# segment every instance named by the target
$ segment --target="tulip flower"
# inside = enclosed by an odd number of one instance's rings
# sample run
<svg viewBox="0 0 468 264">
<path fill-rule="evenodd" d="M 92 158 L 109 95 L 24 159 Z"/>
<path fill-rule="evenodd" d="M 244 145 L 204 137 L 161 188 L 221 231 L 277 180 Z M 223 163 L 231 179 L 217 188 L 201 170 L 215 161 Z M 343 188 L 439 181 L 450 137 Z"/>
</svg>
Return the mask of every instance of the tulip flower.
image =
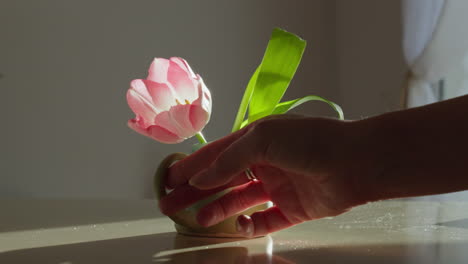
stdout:
<svg viewBox="0 0 468 264">
<path fill-rule="evenodd" d="M 212 105 L 210 92 L 199 75 L 194 73 L 188 64 L 184 59 L 174 57 L 169 59 L 159 58 L 154 59 L 149 69 L 149 73 L 146 79 L 136 79 L 131 82 L 130 87 L 127 93 L 127 101 L 129 106 L 136 116 L 135 118 L 128 121 L 128 126 L 137 132 L 163 143 L 173 144 L 174 143 L 179 143 L 193 136 L 197 136 L 201 143 L 206 143 L 200 131 L 202 130 L 209 120 L 211 112 Z"/>
</svg>

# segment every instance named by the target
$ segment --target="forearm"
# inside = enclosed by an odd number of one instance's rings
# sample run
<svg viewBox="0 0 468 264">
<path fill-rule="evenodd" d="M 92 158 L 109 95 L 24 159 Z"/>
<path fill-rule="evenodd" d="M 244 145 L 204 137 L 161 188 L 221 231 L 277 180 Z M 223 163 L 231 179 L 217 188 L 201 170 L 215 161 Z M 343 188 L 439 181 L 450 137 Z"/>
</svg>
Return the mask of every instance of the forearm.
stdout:
<svg viewBox="0 0 468 264">
<path fill-rule="evenodd" d="M 468 95 L 458 98 L 426 106 L 386 114 L 357 122 L 366 137 L 362 139 L 369 157 L 375 164 L 374 172 L 368 175 L 366 181 L 370 190 L 369 200 L 374 200 L 445 193 L 464 190 L 468 190 Z"/>
</svg>

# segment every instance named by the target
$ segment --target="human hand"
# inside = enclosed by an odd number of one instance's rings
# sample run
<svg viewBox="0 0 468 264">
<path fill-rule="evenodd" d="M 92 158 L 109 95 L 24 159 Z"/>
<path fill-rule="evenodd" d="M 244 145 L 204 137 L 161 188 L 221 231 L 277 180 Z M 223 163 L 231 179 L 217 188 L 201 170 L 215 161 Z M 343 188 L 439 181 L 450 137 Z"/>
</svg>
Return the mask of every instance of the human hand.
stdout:
<svg viewBox="0 0 468 264">
<path fill-rule="evenodd" d="M 309 220 L 341 214 L 352 207 L 366 202 L 362 180 L 369 171 L 365 154 L 359 144 L 360 135 L 353 122 L 285 115 L 280 115 L 257 121 L 247 127 L 210 144 L 175 164 L 169 169 L 168 186 L 175 189 L 160 201 L 160 207 L 163 213 L 170 215 L 201 199 L 228 187 L 233 187 L 232 191 L 202 208 L 198 213 L 197 220 L 203 226 L 211 226 L 233 215 L 253 206 L 272 200 L 274 206 L 264 211 L 254 213 L 251 217 L 241 215 L 237 220 L 239 231 L 249 237 L 262 236 Z M 258 180 L 254 181 L 248 180 L 245 174 L 246 168 L 250 168 Z"/>
</svg>

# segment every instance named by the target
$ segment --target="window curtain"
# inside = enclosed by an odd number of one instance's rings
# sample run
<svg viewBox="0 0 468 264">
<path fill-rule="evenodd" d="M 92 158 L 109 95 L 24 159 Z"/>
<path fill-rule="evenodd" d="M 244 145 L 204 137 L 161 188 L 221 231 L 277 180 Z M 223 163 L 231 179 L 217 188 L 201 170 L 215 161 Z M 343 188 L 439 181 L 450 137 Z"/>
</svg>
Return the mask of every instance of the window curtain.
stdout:
<svg viewBox="0 0 468 264">
<path fill-rule="evenodd" d="M 409 67 L 408 78 L 405 86 L 404 99 L 403 103 L 405 107 L 415 107 L 439 101 L 438 82 L 446 78 L 449 72 L 468 65 L 468 0 L 402 0 L 403 44 L 404 57 Z M 446 201 L 450 200 L 463 201 L 468 201 L 468 192 L 458 192 L 460 193 L 430 196 L 421 198 L 413 198 L 417 200 L 425 200 Z"/>
<path fill-rule="evenodd" d="M 437 83 L 441 80 L 453 69 L 457 67 L 463 67 L 464 61 L 468 53 L 468 0 L 402 0 L 403 38 L 403 48 L 405 59 L 409 67 L 408 79 L 405 87 L 403 104 L 407 107 L 415 107 L 435 102 L 439 100 L 439 96 L 437 87 Z"/>
</svg>

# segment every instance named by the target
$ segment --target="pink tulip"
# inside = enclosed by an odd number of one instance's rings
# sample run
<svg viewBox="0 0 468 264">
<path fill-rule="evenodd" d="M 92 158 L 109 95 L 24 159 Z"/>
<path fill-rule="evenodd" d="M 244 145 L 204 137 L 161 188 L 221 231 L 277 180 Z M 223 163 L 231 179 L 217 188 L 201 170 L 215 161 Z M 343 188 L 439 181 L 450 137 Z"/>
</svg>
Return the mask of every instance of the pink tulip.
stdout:
<svg viewBox="0 0 468 264">
<path fill-rule="evenodd" d="M 129 127 L 139 133 L 154 139 L 163 143 L 178 143 L 193 136 L 201 131 L 209 120 L 211 112 L 211 95 L 199 74 L 195 75 L 189 65 L 184 59 L 174 57 L 169 59 L 159 58 L 154 59 L 149 69 L 149 73 L 147 79 L 136 79 L 131 82 L 130 87 L 127 93 L 127 101 L 131 109 L 137 116 L 128 122 Z"/>
</svg>

